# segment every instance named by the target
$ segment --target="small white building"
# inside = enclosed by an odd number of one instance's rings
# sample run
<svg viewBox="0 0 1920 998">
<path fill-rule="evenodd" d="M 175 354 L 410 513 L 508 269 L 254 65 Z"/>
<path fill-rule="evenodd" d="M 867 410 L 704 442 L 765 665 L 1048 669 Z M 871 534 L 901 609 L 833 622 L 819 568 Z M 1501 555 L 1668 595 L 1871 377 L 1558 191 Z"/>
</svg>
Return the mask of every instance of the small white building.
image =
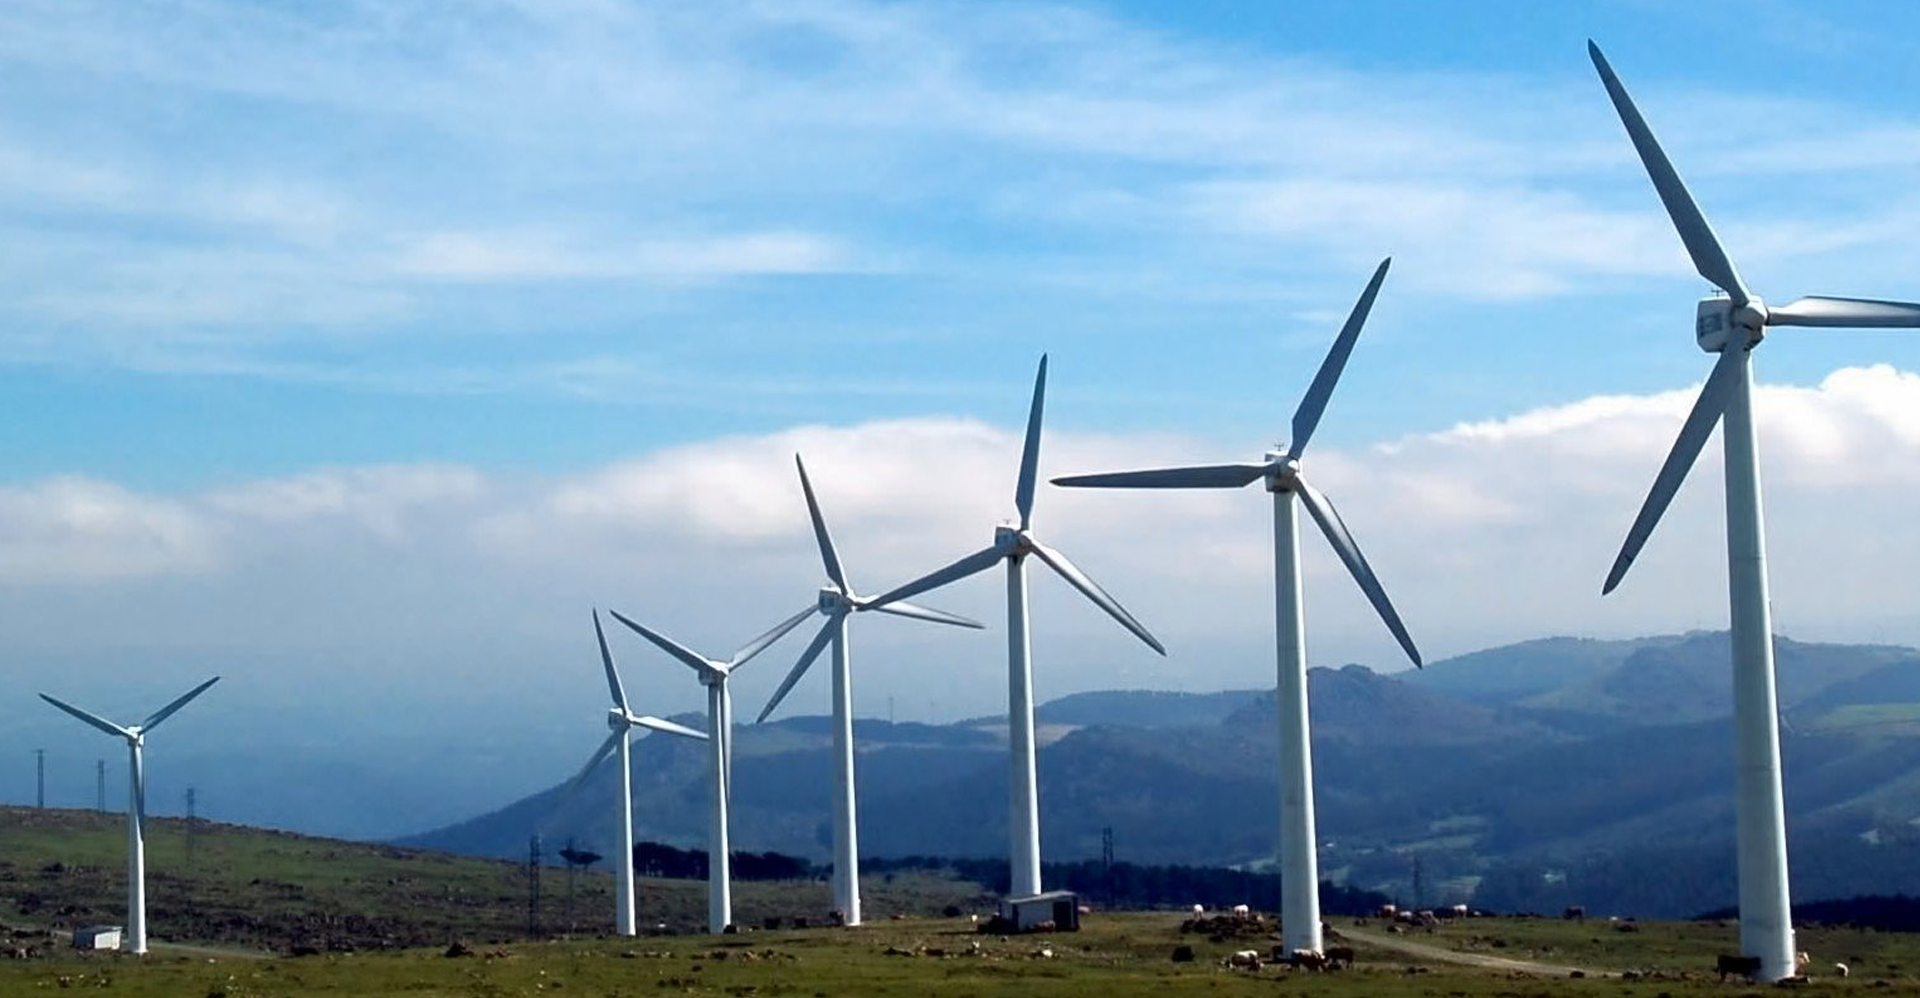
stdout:
<svg viewBox="0 0 1920 998">
<path fill-rule="evenodd" d="M 1077 894 L 1070 891 L 1050 891 L 1030 896 L 1005 898 L 1000 901 L 999 914 L 1002 919 L 1011 924 L 1015 931 L 1031 931 L 1048 922 L 1055 931 L 1077 931 L 1079 927 L 1079 900 Z"/>
<path fill-rule="evenodd" d="M 77 929 L 73 934 L 73 944 L 76 949 L 89 950 L 119 950 L 122 944 L 123 927 L 116 925 L 98 925 Z"/>
</svg>

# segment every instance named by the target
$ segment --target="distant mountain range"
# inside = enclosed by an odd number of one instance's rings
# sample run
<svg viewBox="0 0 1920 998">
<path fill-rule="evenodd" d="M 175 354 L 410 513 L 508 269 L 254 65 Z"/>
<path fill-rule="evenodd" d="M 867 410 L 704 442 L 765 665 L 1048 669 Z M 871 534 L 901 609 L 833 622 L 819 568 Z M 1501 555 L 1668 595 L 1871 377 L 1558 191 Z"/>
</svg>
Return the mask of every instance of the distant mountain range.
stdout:
<svg viewBox="0 0 1920 998">
<path fill-rule="evenodd" d="M 1724 632 L 1616 641 L 1552 638 L 1491 649 L 1389 676 L 1356 665 L 1310 672 L 1324 876 L 1412 901 L 1460 900 L 1508 910 L 1556 910 L 1564 903 L 1651 917 L 1693 914 L 1733 903 L 1730 677 Z M 1270 690 L 1196 694 L 1116 690 L 1072 695 L 1040 706 L 1043 848 L 1050 861 L 1098 857 L 1103 827 L 1112 829 L 1117 856 L 1134 862 L 1264 866 L 1275 849 L 1277 724 Z M 1920 651 L 1901 647 L 1810 644 L 1777 641 L 1795 894 L 1804 900 L 1867 893 L 1920 892 Z M 941 726 L 858 721 L 863 854 L 993 857 L 1005 854 L 1006 786 L 1005 720 L 996 716 Z M 740 726 L 735 756 L 735 847 L 825 858 L 828 852 L 829 734 L 825 717 Z M 467 821 L 410 838 L 405 843 L 486 856 L 521 856 L 533 831 L 605 852 L 613 838 L 606 766 L 567 800 L 550 790 Z M 658 737 L 636 743 L 635 788 L 639 835 L 685 846 L 700 844 L 707 787 L 700 745 Z"/>
</svg>

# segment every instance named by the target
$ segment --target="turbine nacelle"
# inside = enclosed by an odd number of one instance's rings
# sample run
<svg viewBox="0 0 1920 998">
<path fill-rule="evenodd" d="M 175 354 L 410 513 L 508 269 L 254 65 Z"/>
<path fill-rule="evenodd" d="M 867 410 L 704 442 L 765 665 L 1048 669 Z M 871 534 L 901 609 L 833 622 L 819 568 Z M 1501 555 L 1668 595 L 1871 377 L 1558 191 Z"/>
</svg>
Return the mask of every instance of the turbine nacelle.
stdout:
<svg viewBox="0 0 1920 998">
<path fill-rule="evenodd" d="M 1292 491 L 1300 477 L 1300 461 L 1284 451 L 1269 451 L 1265 456 L 1266 463 L 1265 482 L 1267 491 L 1272 492 Z"/>
<path fill-rule="evenodd" d="M 993 547 L 1004 556 L 1024 556 L 1032 552 L 1032 540 L 1027 530 L 1010 523 L 1003 523 L 995 527 Z"/>
<path fill-rule="evenodd" d="M 1737 306 L 1729 296 L 1715 295 L 1699 300 L 1696 312 L 1696 341 L 1704 352 L 1721 353 L 1729 342 L 1736 342 L 1744 349 L 1750 349 L 1764 338 L 1769 312 L 1764 302 L 1756 296 Z"/>
<path fill-rule="evenodd" d="M 857 598 L 842 592 L 834 586 L 826 586 L 819 589 L 817 608 L 819 613 L 829 616 L 849 612 L 859 608 L 860 602 Z"/>
</svg>

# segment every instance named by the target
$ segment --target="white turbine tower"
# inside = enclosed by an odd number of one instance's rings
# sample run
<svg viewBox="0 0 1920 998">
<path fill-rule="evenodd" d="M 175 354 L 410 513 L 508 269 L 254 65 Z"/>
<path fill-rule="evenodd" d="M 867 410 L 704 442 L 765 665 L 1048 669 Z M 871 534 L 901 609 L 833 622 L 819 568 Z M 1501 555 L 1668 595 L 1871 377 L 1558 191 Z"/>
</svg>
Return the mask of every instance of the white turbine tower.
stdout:
<svg viewBox="0 0 1920 998">
<path fill-rule="evenodd" d="M 1771 308 L 1747 288 L 1635 105 L 1597 47 L 1589 41 L 1589 55 L 1699 274 L 1726 293 L 1697 303 L 1696 340 L 1704 351 L 1719 354 L 1606 579 L 1602 592 L 1611 592 L 1620 582 L 1677 491 L 1717 422 L 1724 421 L 1725 481 L 1737 780 L 1736 825 L 1741 947 L 1743 954 L 1760 959 L 1760 979 L 1779 980 L 1795 973 L 1777 719 L 1777 704 L 1756 439 L 1752 419 L 1751 353 L 1771 326 L 1850 327 L 1920 327 L 1920 304 L 1829 297 L 1806 297 Z"/>
<path fill-rule="evenodd" d="M 1292 418 L 1290 442 L 1285 451 L 1269 452 L 1262 463 L 1189 467 L 1056 478 L 1054 484 L 1075 487 L 1144 488 L 1240 488 L 1262 479 L 1274 500 L 1275 577 L 1281 796 L 1280 841 L 1283 929 L 1287 950 L 1322 950 L 1307 676 L 1296 498 L 1307 510 L 1415 666 L 1421 665 L 1420 656 L 1385 592 L 1331 502 L 1300 475 L 1300 458 L 1316 427 L 1391 263 L 1383 260 L 1363 292 Z"/>
<path fill-rule="evenodd" d="M 709 928 L 711 933 L 723 933 L 732 922 L 730 875 L 729 821 L 732 712 L 731 696 L 726 684 L 732 673 L 816 611 L 811 606 L 746 644 L 725 662 L 708 659 L 615 611 L 609 611 L 620 622 L 694 670 L 701 684 L 708 688 L 708 722 L 713 782 L 709 837 Z"/>
<path fill-rule="evenodd" d="M 1015 494 L 1018 524 L 1004 523 L 997 527 L 993 544 L 950 565 L 868 601 L 867 607 L 875 609 L 975 574 L 1003 562 L 1007 568 L 1009 663 L 1009 717 L 1011 768 L 1009 826 L 1011 845 L 1011 896 L 1035 896 L 1041 890 L 1035 730 L 1025 565 L 1027 556 L 1034 555 L 1162 656 L 1165 648 L 1117 602 L 1062 553 L 1039 542 L 1030 532 L 1048 360 L 1042 355 L 1035 384 Z"/>
<path fill-rule="evenodd" d="M 216 675 L 171 702 L 136 725 L 123 727 L 44 693 L 39 694 L 45 701 L 105 733 L 125 740 L 130 752 L 128 818 L 129 840 L 128 874 L 127 949 L 136 955 L 148 952 L 144 885 L 145 863 L 143 831 L 145 786 L 144 757 L 144 737 L 165 720 L 219 680 Z"/>
<path fill-rule="evenodd" d="M 833 815 L 833 899 L 845 925 L 862 923 L 858 878 L 858 835 L 855 790 L 852 695 L 848 619 L 851 613 L 869 608 L 869 602 L 853 592 L 826 526 L 803 462 L 796 454 L 796 465 L 824 567 L 831 584 L 820 589 L 817 611 L 827 619 L 763 709 L 756 723 L 765 721 L 830 642 L 833 648 L 832 707 L 836 791 Z M 880 612 L 945 624 L 979 629 L 983 625 L 970 619 L 897 600 L 886 606 L 877 608 Z"/>
<path fill-rule="evenodd" d="M 617 933 L 630 937 L 637 933 L 636 897 L 633 862 L 633 832 L 631 734 L 637 728 L 704 740 L 709 739 L 707 734 L 653 716 L 635 715 L 630 710 L 596 610 L 593 618 L 600 654 L 613 703 L 606 717 L 610 733 L 567 787 L 562 798 L 569 796 L 616 749 L 620 762 L 619 785 L 620 846 L 617 864 Z"/>
</svg>

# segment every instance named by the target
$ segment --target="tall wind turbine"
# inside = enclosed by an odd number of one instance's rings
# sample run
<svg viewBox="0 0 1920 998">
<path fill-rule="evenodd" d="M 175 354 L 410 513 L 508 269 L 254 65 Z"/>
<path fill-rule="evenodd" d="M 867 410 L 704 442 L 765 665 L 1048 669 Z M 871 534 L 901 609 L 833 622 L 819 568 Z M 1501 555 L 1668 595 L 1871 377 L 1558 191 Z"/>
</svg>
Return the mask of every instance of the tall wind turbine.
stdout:
<svg viewBox="0 0 1920 998">
<path fill-rule="evenodd" d="M 127 948 L 136 955 L 148 952 L 144 885 L 145 863 L 143 831 L 145 786 L 146 782 L 143 761 L 145 735 L 220 679 L 216 676 L 200 684 L 135 725 L 123 727 L 44 693 L 39 694 L 42 699 L 102 732 L 125 740 L 130 752 L 128 818 L 129 840 L 128 875 Z"/>
<path fill-rule="evenodd" d="M 643 729 L 703 740 L 709 739 L 707 734 L 652 716 L 631 713 L 596 610 L 593 619 L 600 653 L 613 704 L 606 716 L 610 734 L 567 787 L 564 795 L 569 795 L 616 749 L 620 763 L 619 787 L 620 847 L 617 865 L 617 933 L 630 937 L 637 932 L 636 900 L 633 861 L 633 834 L 631 736 L 634 729 Z"/>
<path fill-rule="evenodd" d="M 1267 453 L 1262 463 L 1202 466 L 1054 478 L 1056 485 L 1079 487 L 1140 488 L 1240 488 L 1262 479 L 1274 502 L 1277 680 L 1282 800 L 1279 832 L 1282 881 L 1282 925 L 1287 949 L 1319 952 L 1322 947 L 1307 677 L 1296 499 L 1309 513 L 1414 665 L 1421 665 L 1420 655 L 1384 590 L 1331 502 L 1300 475 L 1300 460 L 1362 328 L 1391 262 L 1379 264 L 1294 414 L 1288 448 Z"/>
<path fill-rule="evenodd" d="M 1771 308 L 1747 288 L 1710 226 L 1599 48 L 1589 41 L 1589 53 L 1614 106 L 1699 274 L 1726 293 L 1699 301 L 1696 312 L 1696 340 L 1703 351 L 1719 354 L 1604 583 L 1605 594 L 1617 587 L 1677 491 L 1717 422 L 1724 421 L 1725 491 L 1729 566 L 1730 621 L 1737 765 L 1736 832 L 1742 953 L 1761 960 L 1760 979 L 1777 980 L 1795 973 L 1777 719 L 1777 704 L 1756 439 L 1753 425 L 1751 353 L 1771 326 L 1920 327 L 1920 304 L 1808 296 Z"/>
<path fill-rule="evenodd" d="M 1015 494 L 1018 522 L 998 525 L 992 545 L 925 576 L 868 601 L 871 610 L 976 574 L 1004 561 L 1007 571 L 1009 659 L 1009 716 L 1011 768 L 1009 824 L 1011 843 L 1011 895 L 1017 897 L 1039 894 L 1041 888 L 1035 733 L 1026 572 L 1026 556 L 1034 555 L 1162 656 L 1166 649 L 1146 628 L 1062 553 L 1043 544 L 1030 532 L 1045 391 L 1047 359 L 1043 354 L 1036 377 Z"/>
<path fill-rule="evenodd" d="M 614 618 L 678 660 L 692 668 L 708 692 L 708 738 L 710 743 L 713 786 L 709 838 L 709 932 L 722 934 L 732 922 L 730 879 L 729 820 L 732 708 L 727 682 L 732 673 L 814 613 L 815 607 L 808 607 L 748 643 L 726 661 L 711 660 L 613 610 Z"/>
<path fill-rule="evenodd" d="M 835 549 L 801 458 L 796 454 L 796 464 L 818 546 L 830 584 L 819 590 L 817 611 L 827 619 L 763 709 L 756 723 L 765 721 L 830 642 L 833 648 L 832 696 L 833 736 L 836 788 L 833 817 L 833 894 L 835 906 L 847 926 L 858 925 L 862 921 L 858 883 L 858 837 L 855 789 L 852 698 L 848 619 L 851 613 L 869 608 L 869 601 L 854 593 Z M 963 617 L 897 600 L 876 610 L 885 613 L 944 624 L 979 629 L 984 625 Z"/>
</svg>

